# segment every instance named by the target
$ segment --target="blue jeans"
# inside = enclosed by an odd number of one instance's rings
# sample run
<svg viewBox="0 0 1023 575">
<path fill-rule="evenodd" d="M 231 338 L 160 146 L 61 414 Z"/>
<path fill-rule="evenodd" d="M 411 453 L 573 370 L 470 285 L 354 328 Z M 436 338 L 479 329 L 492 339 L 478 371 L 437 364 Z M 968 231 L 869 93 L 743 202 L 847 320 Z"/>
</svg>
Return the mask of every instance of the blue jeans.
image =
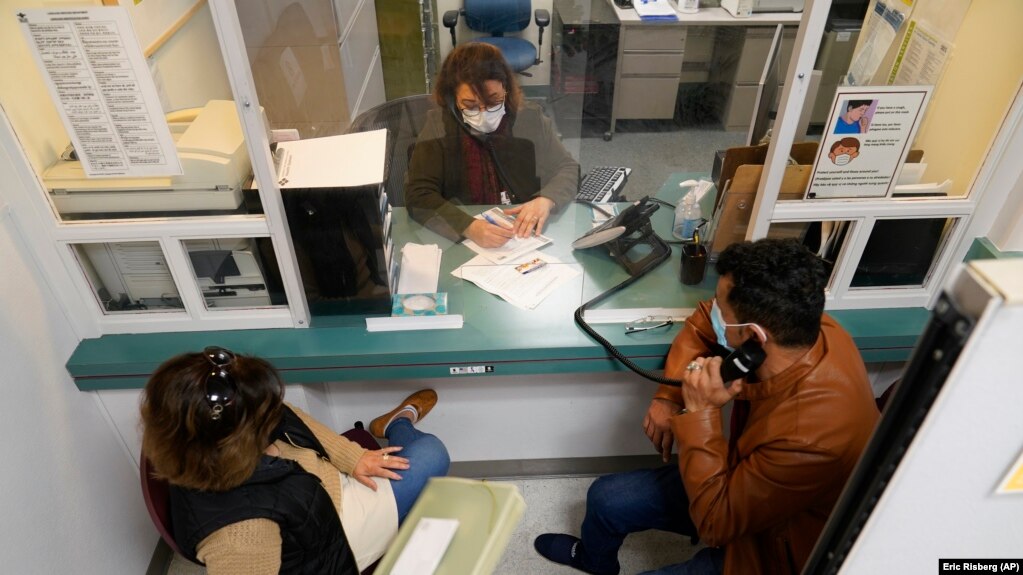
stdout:
<svg viewBox="0 0 1023 575">
<path fill-rule="evenodd" d="M 397 418 L 387 427 L 385 434 L 389 445 L 402 447 L 403 449 L 395 454 L 408 459 L 410 467 L 406 470 L 393 470 L 403 478 L 399 481 L 390 481 L 396 500 L 399 524 L 403 521 L 426 484 L 429 478 L 447 475 L 450 459 L 446 448 L 436 436 L 422 432 L 415 428 L 411 420 L 404 418 Z"/>
<path fill-rule="evenodd" d="M 689 502 L 677 465 L 670 465 L 659 468 L 641 470 L 604 476 L 594 481 L 588 492 L 586 512 L 581 531 L 581 563 L 589 570 L 596 572 L 618 572 L 618 552 L 627 534 L 653 529 L 667 531 L 690 537 L 697 536 L 697 530 L 689 515 Z M 650 572 L 659 575 L 700 575 L 720 573 L 722 560 L 719 550 L 702 550 L 692 561 Z M 715 564 L 714 555 L 719 555 Z"/>
</svg>

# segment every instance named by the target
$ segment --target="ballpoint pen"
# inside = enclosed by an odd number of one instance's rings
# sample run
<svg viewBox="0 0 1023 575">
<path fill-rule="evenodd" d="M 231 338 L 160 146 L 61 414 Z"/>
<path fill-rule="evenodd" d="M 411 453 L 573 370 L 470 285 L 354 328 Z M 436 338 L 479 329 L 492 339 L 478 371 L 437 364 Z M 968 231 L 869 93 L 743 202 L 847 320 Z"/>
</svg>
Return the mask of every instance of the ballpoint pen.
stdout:
<svg viewBox="0 0 1023 575">
<path fill-rule="evenodd" d="M 508 229 L 512 229 L 514 226 L 508 221 L 502 218 L 496 218 L 485 211 L 482 215 L 483 219 L 491 224 Z"/>
</svg>

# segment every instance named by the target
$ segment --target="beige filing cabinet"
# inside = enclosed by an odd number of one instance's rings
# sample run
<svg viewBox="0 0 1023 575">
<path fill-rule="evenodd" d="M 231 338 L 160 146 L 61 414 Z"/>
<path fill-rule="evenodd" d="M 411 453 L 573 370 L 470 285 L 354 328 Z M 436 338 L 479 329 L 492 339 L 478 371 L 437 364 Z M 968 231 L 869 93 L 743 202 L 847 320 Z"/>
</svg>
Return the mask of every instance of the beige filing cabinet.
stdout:
<svg viewBox="0 0 1023 575">
<path fill-rule="evenodd" d="M 726 130 L 747 130 L 752 122 L 757 93 L 758 83 L 765 67 L 775 30 L 773 26 L 721 28 L 716 37 L 715 61 L 712 70 L 712 81 L 722 85 L 725 100 L 721 111 L 721 122 Z M 779 51 L 779 85 L 783 85 L 796 34 L 795 26 L 785 26 Z"/>
<path fill-rule="evenodd" d="M 670 119 L 674 117 L 677 92 L 681 74 L 687 29 L 682 26 L 664 26 L 647 25 L 643 26 L 623 26 L 620 39 L 618 77 L 616 85 L 615 119 Z"/>
<path fill-rule="evenodd" d="M 745 29 L 769 29 L 773 35 L 775 24 L 782 23 L 792 25 L 792 33 L 788 38 L 784 58 L 788 58 L 801 15 L 797 13 L 759 13 L 747 18 L 735 18 L 722 8 L 715 6 L 701 7 L 697 14 L 681 14 L 676 22 L 642 21 L 633 9 L 619 7 L 611 0 L 603 0 L 613 10 L 620 26 L 612 112 L 609 130 L 604 135 L 605 140 L 611 140 L 618 119 L 673 119 L 675 114 L 679 83 L 726 82 L 723 75 L 715 70 L 718 60 L 716 52 L 722 45 L 721 38 L 724 32 L 735 29 L 743 33 L 741 39 L 745 41 Z M 735 82 L 736 63 L 741 59 L 735 56 L 728 72 L 727 86 Z M 766 59 L 761 53 L 760 64 L 753 80 L 754 89 Z M 749 51 L 756 51 L 756 41 L 751 39 Z M 748 125 L 753 113 L 751 108 L 744 126 Z M 756 66 L 755 61 L 751 59 L 744 66 Z M 767 36 L 768 47 L 772 37 Z"/>
</svg>

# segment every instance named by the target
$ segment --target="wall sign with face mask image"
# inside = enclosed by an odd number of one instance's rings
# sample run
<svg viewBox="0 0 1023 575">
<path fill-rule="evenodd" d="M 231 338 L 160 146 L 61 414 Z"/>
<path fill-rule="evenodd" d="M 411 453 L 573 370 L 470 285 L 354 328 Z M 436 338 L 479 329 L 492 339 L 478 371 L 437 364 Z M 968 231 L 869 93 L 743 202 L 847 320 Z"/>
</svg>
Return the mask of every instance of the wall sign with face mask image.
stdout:
<svg viewBox="0 0 1023 575">
<path fill-rule="evenodd" d="M 861 144 L 857 138 L 849 137 L 845 137 L 833 143 L 828 154 L 829 159 L 837 166 L 844 166 L 848 164 L 859 155 Z"/>
</svg>

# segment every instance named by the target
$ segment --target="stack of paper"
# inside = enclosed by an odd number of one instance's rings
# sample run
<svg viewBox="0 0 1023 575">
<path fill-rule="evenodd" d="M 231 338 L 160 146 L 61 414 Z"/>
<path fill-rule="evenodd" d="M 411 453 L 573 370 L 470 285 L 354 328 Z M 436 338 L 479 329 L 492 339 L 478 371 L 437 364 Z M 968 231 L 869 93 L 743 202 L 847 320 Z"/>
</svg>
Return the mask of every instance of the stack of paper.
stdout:
<svg viewBox="0 0 1023 575">
<path fill-rule="evenodd" d="M 437 291 L 442 251 L 437 245 L 433 244 L 424 245 L 412 243 L 408 243 L 403 246 L 399 280 L 396 294 L 430 293 Z"/>
<path fill-rule="evenodd" d="M 538 258 L 550 264 L 562 264 L 557 258 L 534 251 L 501 265 L 495 265 L 483 256 L 477 256 L 452 272 L 454 276 L 472 282 L 482 289 L 499 296 L 515 306 L 528 310 L 534 309 L 551 293 L 564 283 L 579 275 L 580 271 L 575 266 L 563 265 L 545 265 L 527 273 L 522 273 L 516 269 L 517 265 Z"/>
<path fill-rule="evenodd" d="M 375 184 L 383 181 L 385 158 L 386 129 L 372 131 L 279 143 L 274 157 L 279 185 L 282 189 L 333 187 L 352 187 Z"/>
<path fill-rule="evenodd" d="M 670 4 L 668 0 L 634 0 L 633 5 L 636 12 L 642 20 L 667 20 L 678 21 L 677 17 L 675 7 Z"/>
<path fill-rule="evenodd" d="M 367 330 L 371 332 L 434 329 L 457 329 L 463 327 L 463 317 L 459 314 L 447 314 L 447 293 L 437 293 L 442 250 L 435 244 L 424 245 L 408 243 L 402 249 L 402 260 L 397 292 L 392 299 L 392 317 L 366 317 Z"/>
<path fill-rule="evenodd" d="M 466 239 L 463 244 L 468 247 L 491 263 L 498 264 L 510 263 L 550 243 L 550 239 L 542 235 L 536 235 L 523 238 L 515 237 L 508 240 L 503 246 L 496 248 L 483 248 L 471 240 Z"/>
</svg>

